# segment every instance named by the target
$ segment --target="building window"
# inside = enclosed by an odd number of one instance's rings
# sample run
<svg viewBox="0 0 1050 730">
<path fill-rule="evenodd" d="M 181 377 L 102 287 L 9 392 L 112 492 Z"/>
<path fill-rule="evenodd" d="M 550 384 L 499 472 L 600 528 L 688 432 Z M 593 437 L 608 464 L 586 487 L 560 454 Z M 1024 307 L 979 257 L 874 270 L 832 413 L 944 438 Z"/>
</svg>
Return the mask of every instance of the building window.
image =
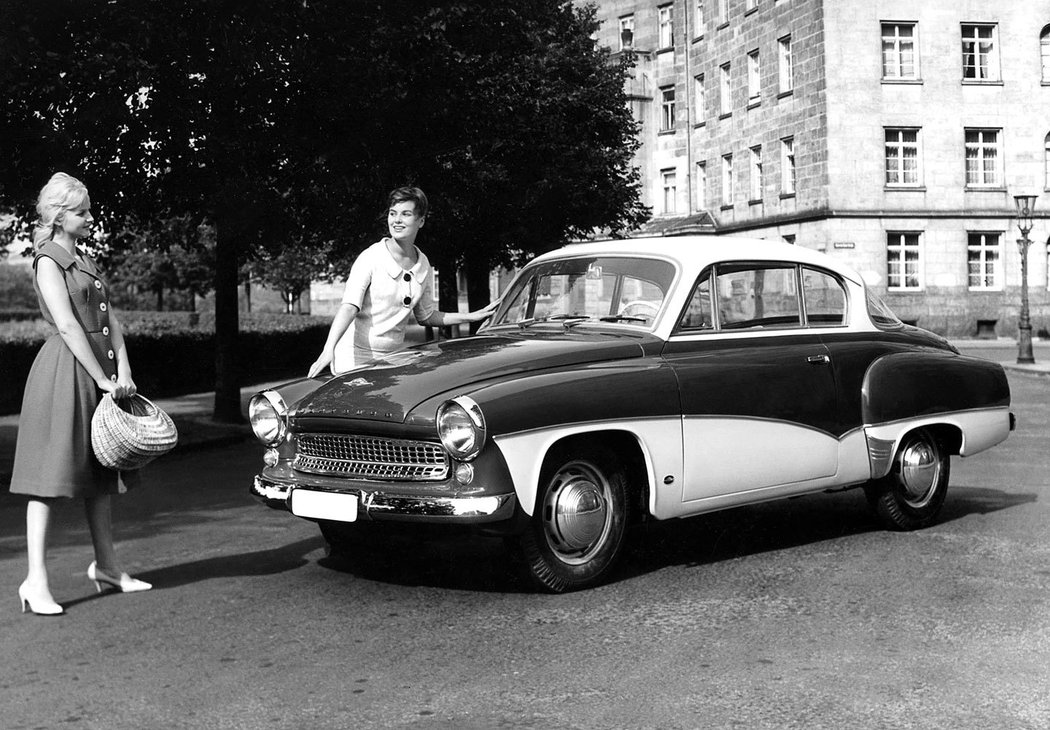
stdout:
<svg viewBox="0 0 1050 730">
<path fill-rule="evenodd" d="M 695 28 L 694 32 L 697 37 L 704 35 L 705 25 L 705 4 L 704 0 L 696 0 L 694 8 L 694 22 Z"/>
<path fill-rule="evenodd" d="M 659 25 L 659 46 L 661 49 L 673 47 L 673 5 L 666 5 L 658 9 Z"/>
<path fill-rule="evenodd" d="M 705 122 L 706 116 L 706 94 L 704 81 L 705 79 L 703 73 L 694 78 L 694 92 L 695 114 L 696 123 L 701 124 Z"/>
<path fill-rule="evenodd" d="M 1001 233 L 978 233 L 970 232 L 968 236 L 968 281 L 970 290 L 1001 290 L 1003 282 L 1001 256 Z"/>
<path fill-rule="evenodd" d="M 791 36 L 786 36 L 778 40 L 779 58 L 779 90 L 781 94 L 793 91 L 793 67 L 791 43 Z"/>
<path fill-rule="evenodd" d="M 886 185 L 898 187 L 918 187 L 921 183 L 921 177 L 919 143 L 919 129 L 886 128 L 885 136 Z"/>
<path fill-rule="evenodd" d="M 696 163 L 696 178 L 695 183 L 697 195 L 697 211 L 705 211 L 707 207 L 707 176 L 706 161 L 701 161 Z"/>
<path fill-rule="evenodd" d="M 997 41 L 997 25 L 977 25 L 962 25 L 962 54 L 963 80 L 988 81 L 1000 81 Z"/>
<path fill-rule="evenodd" d="M 760 59 L 758 49 L 748 53 L 748 88 L 749 100 L 753 102 L 759 99 L 760 95 Z"/>
<path fill-rule="evenodd" d="M 1044 183 L 1045 190 L 1050 190 L 1050 132 L 1044 139 L 1044 174 L 1045 178 Z"/>
<path fill-rule="evenodd" d="M 732 110 L 731 93 L 731 65 L 727 63 L 720 66 L 720 113 L 723 115 L 730 114 Z"/>
<path fill-rule="evenodd" d="M 904 290 L 920 290 L 922 286 L 922 261 L 920 243 L 920 234 L 915 232 L 889 232 L 887 238 L 887 277 L 889 289 Z"/>
<path fill-rule="evenodd" d="M 729 0 L 719 0 L 719 21 L 721 25 L 725 25 L 729 23 L 730 18 L 729 13 Z"/>
<path fill-rule="evenodd" d="M 757 9 L 758 4 L 758 0 L 746 0 L 745 5 L 745 12 L 749 12 Z"/>
<path fill-rule="evenodd" d="M 1042 80 L 1045 83 L 1050 83 L 1050 25 L 1046 25 L 1043 29 L 1040 36 L 1040 50 L 1041 58 Z"/>
<path fill-rule="evenodd" d="M 760 201 L 762 198 L 763 184 L 763 172 L 762 151 L 761 146 L 755 146 L 750 148 L 750 167 L 749 190 L 749 197 L 750 201 Z"/>
<path fill-rule="evenodd" d="M 619 49 L 622 51 L 628 49 L 633 48 L 634 24 L 634 14 L 624 16 L 619 18 Z"/>
<path fill-rule="evenodd" d="M 661 120 L 660 131 L 671 131 L 675 129 L 676 117 L 675 90 L 673 86 L 661 88 Z"/>
<path fill-rule="evenodd" d="M 990 129 L 966 129 L 965 134 L 965 150 L 966 186 L 975 188 L 986 187 L 1000 187 L 1002 183 L 1002 156 L 1000 152 L 1000 130 Z"/>
<path fill-rule="evenodd" d="M 732 154 L 727 154 L 722 156 L 722 179 L 721 183 L 722 191 L 722 202 L 723 206 L 729 206 L 733 205 L 734 196 L 733 173 L 733 158 Z"/>
<path fill-rule="evenodd" d="M 661 174 L 663 197 L 663 214 L 673 214 L 677 212 L 677 208 L 676 204 L 677 198 L 677 194 L 676 171 L 673 169 L 661 170 Z"/>
<path fill-rule="evenodd" d="M 887 80 L 914 80 L 918 78 L 918 67 L 916 49 L 916 25 L 912 23 L 882 23 L 882 46 L 883 78 Z"/>
<path fill-rule="evenodd" d="M 796 168 L 794 144 L 793 136 L 781 140 L 781 193 L 784 195 L 794 195 L 796 190 Z"/>
</svg>

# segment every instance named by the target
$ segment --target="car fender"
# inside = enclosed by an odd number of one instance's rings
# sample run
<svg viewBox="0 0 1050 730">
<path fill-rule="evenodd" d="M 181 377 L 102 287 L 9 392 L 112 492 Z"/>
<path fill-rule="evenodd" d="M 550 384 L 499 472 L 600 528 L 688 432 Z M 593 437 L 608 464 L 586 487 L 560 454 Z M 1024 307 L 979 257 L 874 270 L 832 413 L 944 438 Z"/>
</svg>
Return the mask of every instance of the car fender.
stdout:
<svg viewBox="0 0 1050 730">
<path fill-rule="evenodd" d="M 1010 392 L 1004 369 L 998 363 L 948 352 L 925 351 L 892 353 L 878 358 L 869 367 L 862 383 L 862 412 L 872 478 L 878 478 L 888 473 L 899 442 L 907 433 L 917 428 L 947 426 L 959 433 L 958 453 L 963 456 L 976 454 L 1006 439 L 1010 429 Z"/>
<path fill-rule="evenodd" d="M 679 400 L 676 381 L 671 370 L 657 359 L 643 359 L 621 364 L 596 365 L 576 370 L 541 374 L 483 387 L 470 394 L 482 409 L 491 438 L 506 460 L 520 505 L 528 515 L 533 513 L 543 462 L 550 449 L 567 438 L 584 435 L 627 433 L 637 442 L 645 465 L 652 511 L 658 495 L 653 486 L 659 482 L 680 483 L 682 471 L 682 436 Z"/>
</svg>

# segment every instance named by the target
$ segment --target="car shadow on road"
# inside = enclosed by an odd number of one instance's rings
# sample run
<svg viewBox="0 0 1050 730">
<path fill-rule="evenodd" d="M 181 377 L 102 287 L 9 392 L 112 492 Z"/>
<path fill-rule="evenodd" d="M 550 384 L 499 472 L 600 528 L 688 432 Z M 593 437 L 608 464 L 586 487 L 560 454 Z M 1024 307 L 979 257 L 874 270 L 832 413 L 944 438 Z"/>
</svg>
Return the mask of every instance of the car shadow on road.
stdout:
<svg viewBox="0 0 1050 730">
<path fill-rule="evenodd" d="M 318 561 L 323 568 L 377 582 L 405 586 L 420 586 L 462 591 L 513 593 L 529 592 L 501 539 L 465 531 L 435 531 L 393 528 L 385 531 L 370 532 L 366 540 Z"/>
<path fill-rule="evenodd" d="M 869 533 L 883 533 L 885 529 L 868 508 L 862 489 L 844 493 L 822 494 L 731 509 L 679 520 L 645 523 L 633 531 L 629 551 L 614 580 L 621 580 L 677 565 L 697 567 L 751 555 L 818 544 L 827 541 Z M 1037 494 L 1017 494 L 986 488 L 953 486 L 937 520 L 930 529 L 973 515 L 983 515 L 1037 501 Z"/>
</svg>

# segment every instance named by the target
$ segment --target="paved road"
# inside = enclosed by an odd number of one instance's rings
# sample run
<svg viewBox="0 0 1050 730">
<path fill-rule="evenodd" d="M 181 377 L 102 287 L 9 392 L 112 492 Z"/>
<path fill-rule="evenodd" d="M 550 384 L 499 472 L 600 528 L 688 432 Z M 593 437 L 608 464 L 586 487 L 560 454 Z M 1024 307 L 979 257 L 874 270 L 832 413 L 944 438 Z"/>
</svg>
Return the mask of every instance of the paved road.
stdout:
<svg viewBox="0 0 1050 730">
<path fill-rule="evenodd" d="M 143 490 L 120 500 L 117 521 L 120 553 L 129 569 L 158 586 L 148 594 L 97 596 L 83 572 L 91 557 L 88 536 L 75 503 L 60 511 L 51 558 L 55 593 L 69 613 L 57 620 L 18 614 L 15 590 L 25 571 L 21 508 L 0 502 L 0 617 L 0 726 L 7 728 L 548 728 L 908 728 L 998 730 L 1050 728 L 1050 447 L 1050 378 L 1011 374 L 1020 429 L 995 451 L 953 463 L 953 486 L 940 523 L 920 533 L 894 534 L 877 529 L 857 492 L 797 499 L 660 525 L 634 535 L 634 549 L 612 585 L 563 597 L 531 594 L 507 571 L 500 543 L 480 538 L 385 538 L 349 561 L 330 561 L 312 525 L 250 503 L 244 489 L 261 453 L 246 443 L 172 456 L 151 467 Z"/>
</svg>

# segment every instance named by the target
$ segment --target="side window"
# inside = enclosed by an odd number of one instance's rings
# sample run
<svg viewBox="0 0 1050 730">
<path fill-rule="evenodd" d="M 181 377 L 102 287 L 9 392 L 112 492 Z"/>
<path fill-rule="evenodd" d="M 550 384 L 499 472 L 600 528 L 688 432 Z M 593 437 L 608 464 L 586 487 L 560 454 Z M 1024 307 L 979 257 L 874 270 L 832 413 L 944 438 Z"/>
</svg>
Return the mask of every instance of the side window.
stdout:
<svg viewBox="0 0 1050 730">
<path fill-rule="evenodd" d="M 803 267 L 803 290 L 808 323 L 815 326 L 828 325 L 841 325 L 845 323 L 846 303 L 845 293 L 840 282 L 827 273 Z"/>
<path fill-rule="evenodd" d="M 701 278 L 695 287 L 684 315 L 678 327 L 682 330 L 710 330 L 714 328 L 711 306 L 710 272 L 706 272 Z"/>
<path fill-rule="evenodd" d="M 761 267 L 718 267 L 715 284 L 719 323 L 723 329 L 736 329 L 756 327 L 801 327 L 801 314 L 795 266 L 765 266 Z"/>
</svg>

